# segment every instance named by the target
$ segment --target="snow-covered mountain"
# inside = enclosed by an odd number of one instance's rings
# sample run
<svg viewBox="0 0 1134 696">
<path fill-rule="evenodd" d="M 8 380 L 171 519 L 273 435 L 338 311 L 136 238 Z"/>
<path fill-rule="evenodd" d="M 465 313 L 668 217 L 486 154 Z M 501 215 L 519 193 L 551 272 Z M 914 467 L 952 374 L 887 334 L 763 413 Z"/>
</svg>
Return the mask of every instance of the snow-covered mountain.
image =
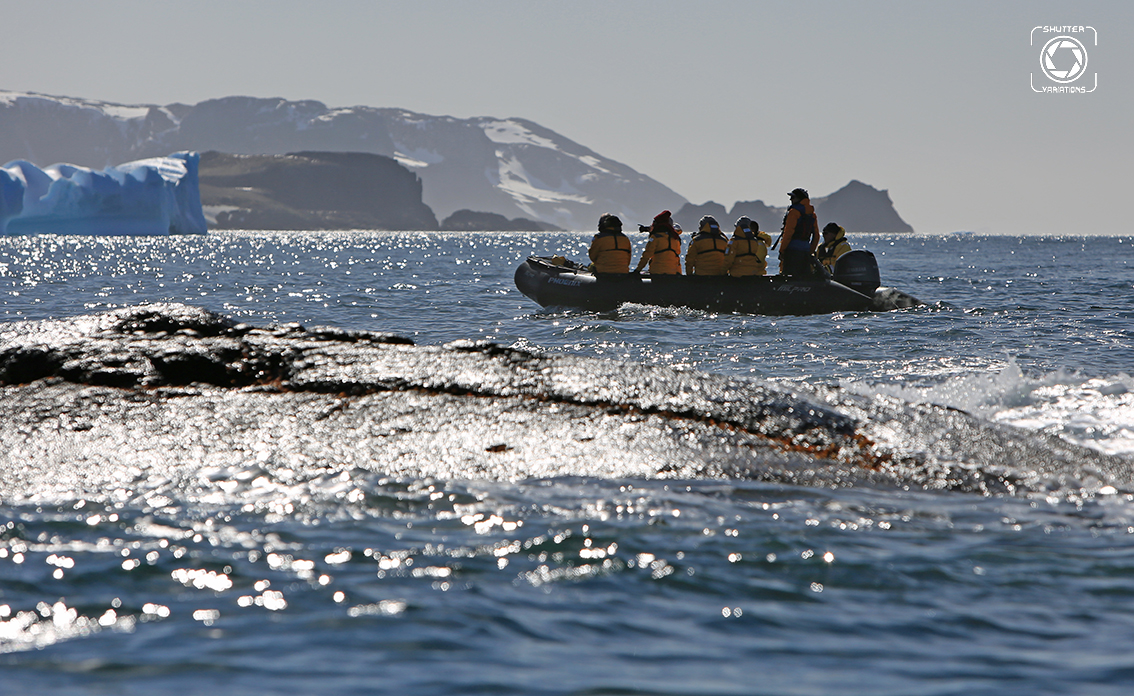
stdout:
<svg viewBox="0 0 1134 696">
<path fill-rule="evenodd" d="M 649 220 L 661 209 L 679 210 L 687 201 L 668 187 L 533 122 L 516 118 L 458 118 L 420 114 L 400 109 L 367 107 L 331 108 L 317 101 L 229 97 L 192 104 L 128 105 L 0 90 L 0 163 L 22 158 L 41 165 L 63 162 L 98 168 L 182 150 L 215 151 L 238 154 L 280 154 L 303 151 L 366 152 L 392 157 L 418 175 L 423 183 L 423 200 L 440 219 L 464 209 L 539 220 L 567 229 L 590 230 L 602 212 L 619 213 L 628 224 Z"/>
</svg>

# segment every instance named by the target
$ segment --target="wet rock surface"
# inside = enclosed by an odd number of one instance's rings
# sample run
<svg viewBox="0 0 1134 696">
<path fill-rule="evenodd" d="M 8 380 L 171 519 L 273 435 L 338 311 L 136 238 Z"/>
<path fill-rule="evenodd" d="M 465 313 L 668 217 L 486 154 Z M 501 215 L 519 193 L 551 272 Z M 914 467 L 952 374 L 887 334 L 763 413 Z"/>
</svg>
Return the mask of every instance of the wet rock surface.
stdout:
<svg viewBox="0 0 1134 696">
<path fill-rule="evenodd" d="M 75 495 L 109 497 L 143 495 L 171 486 L 193 495 L 224 494 L 212 483 L 240 470 L 287 486 L 353 469 L 391 476 L 510 480 L 556 476 L 674 478 L 737 477 L 813 485 L 865 483 L 999 493 L 1089 494 L 1105 486 L 1130 489 L 1128 463 L 1049 438 L 990 424 L 962 412 L 852 396 L 833 389 L 794 394 L 751 381 L 689 371 L 572 356 L 548 356 L 473 341 L 424 348 L 395 335 L 289 325 L 260 329 L 187 305 L 148 305 L 70 319 L 0 325 L 0 497 L 8 501 Z"/>
</svg>

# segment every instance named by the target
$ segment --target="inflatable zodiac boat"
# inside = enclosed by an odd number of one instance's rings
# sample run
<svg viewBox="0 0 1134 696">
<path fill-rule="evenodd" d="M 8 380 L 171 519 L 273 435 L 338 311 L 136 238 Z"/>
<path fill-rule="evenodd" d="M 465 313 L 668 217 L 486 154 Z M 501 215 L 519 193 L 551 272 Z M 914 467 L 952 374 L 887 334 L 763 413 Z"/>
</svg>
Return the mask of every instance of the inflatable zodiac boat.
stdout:
<svg viewBox="0 0 1134 696">
<path fill-rule="evenodd" d="M 599 311 L 611 310 L 624 303 L 686 307 L 710 311 L 776 315 L 799 315 L 864 311 L 885 311 L 922 304 L 917 299 L 899 291 L 881 286 L 877 262 L 873 254 L 863 250 L 853 250 L 838 258 L 832 277 L 757 276 L 736 278 L 725 276 L 654 276 L 635 274 L 595 274 L 570 261 L 552 257 L 529 257 L 515 271 L 515 285 L 525 295 L 545 307 L 561 306 Z"/>
</svg>

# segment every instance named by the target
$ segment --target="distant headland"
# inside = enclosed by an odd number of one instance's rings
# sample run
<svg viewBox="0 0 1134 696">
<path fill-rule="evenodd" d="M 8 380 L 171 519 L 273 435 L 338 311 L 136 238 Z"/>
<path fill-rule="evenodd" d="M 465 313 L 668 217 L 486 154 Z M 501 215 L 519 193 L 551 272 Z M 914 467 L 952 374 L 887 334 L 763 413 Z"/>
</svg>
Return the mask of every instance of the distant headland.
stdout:
<svg viewBox="0 0 1134 696">
<path fill-rule="evenodd" d="M 887 191 L 878 189 L 857 180 L 853 180 L 830 195 L 810 198 L 818 218 L 824 222 L 834 221 L 849 232 L 860 233 L 911 233 L 914 229 L 901 218 L 895 209 Z M 710 201 L 702 205 L 686 204 L 673 215 L 675 221 L 687 229 L 696 229 L 696 223 L 703 215 L 711 215 L 717 218 L 720 224 L 731 228 L 731 223 L 743 215 L 760 224 L 760 229 L 771 232 L 779 230 L 788 206 L 779 207 L 769 206 L 761 200 L 736 202 L 727 212 L 723 205 Z"/>
<path fill-rule="evenodd" d="M 730 211 L 713 201 L 697 206 L 659 182 L 540 125 L 524 119 L 483 117 L 464 119 L 365 106 L 331 108 L 319 102 L 232 96 L 194 104 L 132 105 L 0 90 L 0 163 L 21 159 L 43 166 L 65 162 L 95 169 L 179 151 L 201 151 L 201 199 L 211 228 L 292 229 L 360 228 L 375 229 L 546 229 L 592 230 L 600 213 L 614 212 L 630 225 L 649 222 L 660 210 L 670 209 L 682 225 L 695 224 L 703 210 L 723 217 L 722 224 L 745 214 L 769 230 L 778 229 L 784 210 L 759 201 L 737 202 Z M 821 219 L 832 219 L 854 232 L 910 232 L 885 191 L 854 180 L 833 194 L 813 199 Z"/>
</svg>

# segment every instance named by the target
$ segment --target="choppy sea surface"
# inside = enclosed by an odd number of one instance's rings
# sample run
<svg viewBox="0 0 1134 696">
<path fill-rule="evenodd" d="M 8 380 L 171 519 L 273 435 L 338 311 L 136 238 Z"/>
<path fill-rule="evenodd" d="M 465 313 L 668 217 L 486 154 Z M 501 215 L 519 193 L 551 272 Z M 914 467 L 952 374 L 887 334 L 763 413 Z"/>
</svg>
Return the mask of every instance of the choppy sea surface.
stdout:
<svg viewBox="0 0 1134 696">
<path fill-rule="evenodd" d="M 162 500 L 138 500 L 124 488 L 113 503 L 44 498 L 34 506 L 0 501 L 0 694 L 363 694 L 1129 694 L 1134 681 L 1134 500 L 1125 490 L 1077 499 L 992 496 L 872 487 L 814 488 L 732 480 L 663 481 L 602 477 L 526 480 L 407 480 L 349 472 L 281 483 L 252 462 L 236 472 L 201 471 L 228 494 L 207 497 L 166 485 Z M 859 236 L 851 242 L 877 255 L 884 283 L 923 299 L 925 306 L 887 313 L 768 317 L 627 305 L 607 314 L 540 307 L 517 292 L 511 274 L 526 255 L 560 253 L 581 260 L 590 235 L 570 233 L 344 233 L 215 233 L 198 238 L 0 237 L 0 322 L 66 317 L 147 302 L 188 302 L 258 325 L 292 322 L 399 333 L 426 345 L 475 338 L 548 353 L 569 353 L 732 375 L 793 388 L 831 384 L 870 398 L 943 405 L 1017 427 L 1040 443 L 1046 435 L 1134 460 L 1134 237 Z"/>
</svg>

